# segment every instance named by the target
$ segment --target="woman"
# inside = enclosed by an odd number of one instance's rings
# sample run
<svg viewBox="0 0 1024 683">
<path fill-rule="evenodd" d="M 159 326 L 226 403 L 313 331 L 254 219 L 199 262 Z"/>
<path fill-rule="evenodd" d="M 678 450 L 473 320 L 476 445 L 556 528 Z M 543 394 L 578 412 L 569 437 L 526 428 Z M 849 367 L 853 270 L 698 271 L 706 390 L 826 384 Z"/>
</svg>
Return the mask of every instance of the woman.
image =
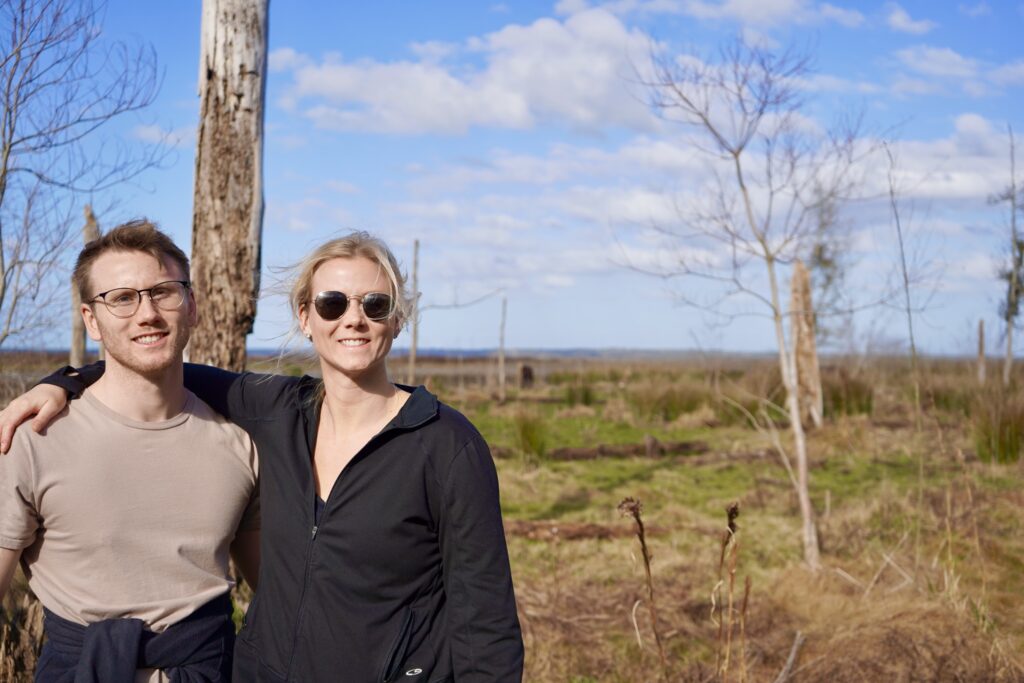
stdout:
<svg viewBox="0 0 1024 683">
<path fill-rule="evenodd" d="M 299 328 L 317 352 L 323 379 L 233 373 L 206 366 L 186 365 L 185 386 L 251 434 L 260 454 L 262 521 L 260 585 L 236 644 L 234 681 L 332 681 L 421 683 L 519 681 L 522 675 L 522 644 L 500 514 L 497 479 L 487 445 L 466 418 L 423 389 L 397 386 L 387 378 L 386 358 L 410 310 L 410 297 L 394 256 L 381 241 L 359 231 L 320 246 L 300 264 L 290 298 Z M 100 374 L 100 365 L 82 369 L 80 390 Z"/>
</svg>

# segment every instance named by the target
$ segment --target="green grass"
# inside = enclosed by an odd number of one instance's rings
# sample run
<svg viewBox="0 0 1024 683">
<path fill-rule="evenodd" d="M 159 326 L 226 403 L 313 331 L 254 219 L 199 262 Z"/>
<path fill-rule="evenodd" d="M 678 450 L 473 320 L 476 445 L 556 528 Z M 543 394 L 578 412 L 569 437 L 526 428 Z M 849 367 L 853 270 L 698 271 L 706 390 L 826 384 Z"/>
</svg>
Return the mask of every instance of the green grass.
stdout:
<svg viewBox="0 0 1024 683">
<path fill-rule="evenodd" d="M 670 424 L 652 425 L 639 425 L 606 418 L 599 409 L 592 415 L 555 416 L 561 408 L 557 405 L 548 404 L 531 407 L 531 413 L 544 421 L 550 449 L 565 447 L 592 447 L 600 444 L 615 445 L 642 443 L 647 434 L 663 441 L 707 440 L 716 435 L 715 430 L 703 427 L 688 427 Z M 487 407 L 470 407 L 464 411 L 490 445 L 514 448 L 520 446 L 515 412 L 498 412 L 493 410 Z"/>
</svg>

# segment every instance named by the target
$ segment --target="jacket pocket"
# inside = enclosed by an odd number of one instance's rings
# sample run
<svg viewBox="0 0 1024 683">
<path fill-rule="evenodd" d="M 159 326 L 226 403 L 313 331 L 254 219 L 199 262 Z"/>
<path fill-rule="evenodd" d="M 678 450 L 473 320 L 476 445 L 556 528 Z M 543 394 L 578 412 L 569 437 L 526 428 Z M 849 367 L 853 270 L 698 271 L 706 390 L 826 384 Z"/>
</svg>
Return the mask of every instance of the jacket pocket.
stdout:
<svg viewBox="0 0 1024 683">
<path fill-rule="evenodd" d="M 414 614 L 411 608 L 406 608 L 399 631 L 393 643 L 386 654 L 379 678 L 380 683 L 389 683 L 397 674 L 407 652 L 413 627 Z"/>
<path fill-rule="evenodd" d="M 250 603 L 242 619 L 242 627 L 239 633 L 246 635 L 251 635 L 252 630 L 251 626 L 254 622 L 256 611 L 260 596 L 259 592 L 254 594 L 253 599 Z"/>
</svg>

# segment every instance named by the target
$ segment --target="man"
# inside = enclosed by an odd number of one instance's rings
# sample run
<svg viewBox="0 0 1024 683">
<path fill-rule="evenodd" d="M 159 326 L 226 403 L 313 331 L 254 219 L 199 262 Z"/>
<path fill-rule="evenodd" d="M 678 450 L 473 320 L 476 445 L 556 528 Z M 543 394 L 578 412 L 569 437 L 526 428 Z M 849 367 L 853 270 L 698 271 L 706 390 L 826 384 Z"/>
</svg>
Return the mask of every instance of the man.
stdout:
<svg viewBox="0 0 1024 683">
<path fill-rule="evenodd" d="M 249 437 L 183 388 L 183 351 L 197 318 L 186 255 L 149 221 L 125 223 L 83 248 L 72 276 L 84 302 L 80 310 L 90 337 L 104 344 L 107 359 L 105 375 L 59 415 L 43 435 L 24 429 L 15 435 L 8 454 L 0 457 L 0 598 L 6 593 L 19 560 L 44 608 L 47 639 L 37 667 L 36 681 L 153 682 L 157 681 L 229 681 L 234 630 L 231 616 L 228 549 L 252 586 L 258 571 L 257 457 Z"/>
</svg>

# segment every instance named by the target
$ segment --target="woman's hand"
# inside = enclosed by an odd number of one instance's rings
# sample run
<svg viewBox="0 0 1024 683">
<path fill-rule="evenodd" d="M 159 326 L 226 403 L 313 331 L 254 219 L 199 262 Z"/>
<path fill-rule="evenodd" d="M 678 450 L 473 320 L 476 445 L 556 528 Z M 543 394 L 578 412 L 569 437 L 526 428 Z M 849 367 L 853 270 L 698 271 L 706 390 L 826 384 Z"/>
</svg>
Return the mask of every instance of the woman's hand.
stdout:
<svg viewBox="0 0 1024 683">
<path fill-rule="evenodd" d="M 0 453 L 7 453 L 11 445 L 15 431 L 24 422 L 35 415 L 30 427 L 37 433 L 41 433 L 64 408 L 68 401 L 65 389 L 49 384 L 40 384 L 10 402 L 7 407 L 0 412 Z"/>
</svg>

